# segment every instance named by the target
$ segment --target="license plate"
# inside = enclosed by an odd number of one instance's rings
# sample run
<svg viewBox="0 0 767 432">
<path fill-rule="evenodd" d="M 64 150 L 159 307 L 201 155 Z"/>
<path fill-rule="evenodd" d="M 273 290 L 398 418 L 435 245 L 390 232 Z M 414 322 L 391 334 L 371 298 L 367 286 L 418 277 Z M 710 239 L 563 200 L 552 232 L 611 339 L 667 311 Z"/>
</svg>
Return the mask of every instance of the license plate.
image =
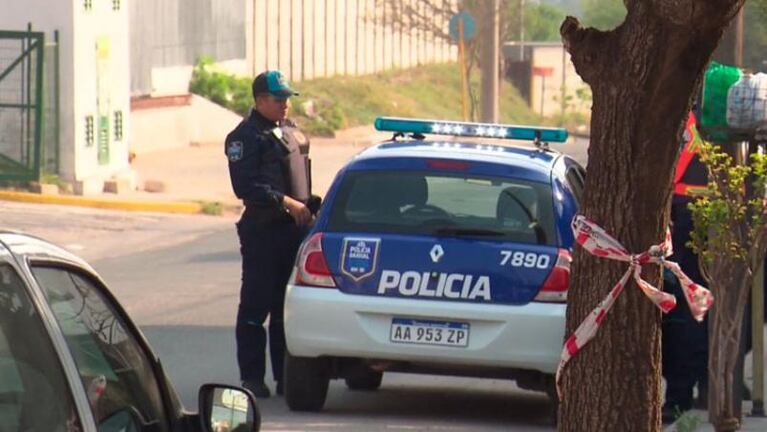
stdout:
<svg viewBox="0 0 767 432">
<path fill-rule="evenodd" d="M 469 323 L 438 321 L 409 319 L 401 318 L 393 318 L 390 333 L 390 338 L 391 342 L 458 347 L 467 347 L 469 339 Z"/>
</svg>

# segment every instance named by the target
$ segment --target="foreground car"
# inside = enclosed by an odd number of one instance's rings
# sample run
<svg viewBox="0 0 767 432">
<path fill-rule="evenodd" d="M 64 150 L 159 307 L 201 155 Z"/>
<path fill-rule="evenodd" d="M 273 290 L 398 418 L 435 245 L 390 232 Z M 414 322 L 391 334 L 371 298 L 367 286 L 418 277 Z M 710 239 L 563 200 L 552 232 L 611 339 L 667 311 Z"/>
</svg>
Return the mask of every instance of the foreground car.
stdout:
<svg viewBox="0 0 767 432">
<path fill-rule="evenodd" d="M 78 432 L 83 431 L 192 431 L 227 432 L 240 425 L 239 431 L 258 431 L 260 419 L 253 395 L 241 388 L 207 383 L 200 388 L 200 415 L 185 412 L 162 367 L 143 336 L 92 268 L 81 259 L 46 241 L 19 233 L 0 230 L 0 431 Z"/>
<path fill-rule="evenodd" d="M 349 389 L 372 390 L 379 387 L 385 371 L 514 378 L 520 387 L 551 392 L 564 336 L 566 299 L 573 239 L 569 224 L 577 209 L 586 171 L 571 158 L 548 150 L 541 140 L 566 140 L 565 130 L 541 128 L 515 128 L 493 125 L 380 118 L 377 127 L 414 138 L 388 141 L 361 153 L 339 172 L 325 199 L 319 218 L 302 246 L 286 293 L 285 323 L 288 352 L 285 368 L 286 403 L 292 410 L 318 410 L 323 407 L 330 378 L 344 378 Z M 538 147 L 500 146 L 474 142 L 469 136 L 531 138 Z M 424 140 L 423 132 L 461 135 L 450 142 Z"/>
</svg>

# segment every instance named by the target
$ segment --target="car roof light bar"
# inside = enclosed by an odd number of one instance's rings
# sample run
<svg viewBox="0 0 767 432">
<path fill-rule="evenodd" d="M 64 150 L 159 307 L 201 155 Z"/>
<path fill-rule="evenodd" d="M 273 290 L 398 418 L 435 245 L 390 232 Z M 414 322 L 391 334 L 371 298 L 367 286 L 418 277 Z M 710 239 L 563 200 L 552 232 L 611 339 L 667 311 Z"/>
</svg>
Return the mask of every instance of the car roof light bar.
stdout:
<svg viewBox="0 0 767 432">
<path fill-rule="evenodd" d="M 386 117 L 378 117 L 375 121 L 376 130 L 400 133 L 449 135 L 455 136 L 521 140 L 551 142 L 561 143 L 566 141 L 569 133 L 563 128 L 556 128 L 500 124 L 450 121 Z"/>
</svg>

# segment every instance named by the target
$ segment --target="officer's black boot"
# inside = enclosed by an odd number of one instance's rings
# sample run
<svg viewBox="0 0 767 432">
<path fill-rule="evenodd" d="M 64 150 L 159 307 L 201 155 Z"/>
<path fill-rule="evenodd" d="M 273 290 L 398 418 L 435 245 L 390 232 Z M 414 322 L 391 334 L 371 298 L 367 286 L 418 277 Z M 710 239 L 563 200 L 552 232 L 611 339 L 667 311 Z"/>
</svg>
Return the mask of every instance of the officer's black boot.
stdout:
<svg viewBox="0 0 767 432">
<path fill-rule="evenodd" d="M 268 398 L 271 396 L 271 392 L 264 382 L 242 381 L 242 386 L 248 390 L 250 390 L 256 398 L 265 399 L 263 398 Z"/>
</svg>

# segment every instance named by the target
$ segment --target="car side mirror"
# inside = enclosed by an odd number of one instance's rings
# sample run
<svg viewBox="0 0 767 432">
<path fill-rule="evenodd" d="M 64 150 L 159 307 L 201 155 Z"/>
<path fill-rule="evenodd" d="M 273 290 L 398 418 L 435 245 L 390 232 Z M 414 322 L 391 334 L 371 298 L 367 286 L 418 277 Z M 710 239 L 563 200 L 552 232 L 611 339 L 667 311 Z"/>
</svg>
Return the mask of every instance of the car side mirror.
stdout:
<svg viewBox="0 0 767 432">
<path fill-rule="evenodd" d="M 199 391 L 199 414 L 201 425 L 201 430 L 205 432 L 256 432 L 260 430 L 261 419 L 259 410 L 256 404 L 254 396 L 248 391 L 240 387 L 221 384 L 204 384 Z"/>
</svg>

